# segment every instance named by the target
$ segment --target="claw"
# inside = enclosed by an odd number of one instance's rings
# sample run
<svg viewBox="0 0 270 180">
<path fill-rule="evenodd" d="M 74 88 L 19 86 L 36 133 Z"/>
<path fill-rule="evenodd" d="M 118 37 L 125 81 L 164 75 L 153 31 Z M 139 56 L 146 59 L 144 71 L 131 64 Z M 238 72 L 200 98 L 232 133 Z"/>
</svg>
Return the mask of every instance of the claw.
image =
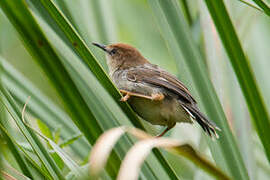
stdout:
<svg viewBox="0 0 270 180">
<path fill-rule="evenodd" d="M 161 94 L 157 93 L 156 94 L 152 94 L 151 97 L 152 100 L 162 101 L 164 99 L 164 95 L 160 93 Z"/>
<path fill-rule="evenodd" d="M 130 95 L 128 93 L 120 99 L 120 101 L 125 102 L 130 98 Z"/>
</svg>

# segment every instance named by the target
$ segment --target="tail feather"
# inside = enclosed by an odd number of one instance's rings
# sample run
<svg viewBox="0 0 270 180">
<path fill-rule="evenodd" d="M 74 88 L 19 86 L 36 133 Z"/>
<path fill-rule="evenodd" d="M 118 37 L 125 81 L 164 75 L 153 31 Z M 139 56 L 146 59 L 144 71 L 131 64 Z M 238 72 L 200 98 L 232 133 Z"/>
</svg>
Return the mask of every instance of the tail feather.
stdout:
<svg viewBox="0 0 270 180">
<path fill-rule="evenodd" d="M 192 105 L 188 105 L 182 104 L 185 110 L 188 109 L 188 113 L 193 115 L 190 117 L 193 117 L 198 123 L 202 128 L 210 137 L 214 137 L 219 138 L 218 134 L 217 134 L 216 130 L 220 130 L 214 122 L 210 121 L 200 112 L 196 106 Z"/>
</svg>

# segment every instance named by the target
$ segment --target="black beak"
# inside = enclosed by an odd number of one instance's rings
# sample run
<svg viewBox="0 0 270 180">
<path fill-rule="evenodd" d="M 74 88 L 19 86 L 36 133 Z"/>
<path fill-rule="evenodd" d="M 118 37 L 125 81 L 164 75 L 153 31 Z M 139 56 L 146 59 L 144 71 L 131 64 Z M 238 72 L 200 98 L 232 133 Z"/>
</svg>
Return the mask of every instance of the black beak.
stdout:
<svg viewBox="0 0 270 180">
<path fill-rule="evenodd" d="M 106 45 L 104 45 L 96 43 L 91 43 L 94 45 L 100 48 L 106 52 L 108 53 L 110 52 L 106 49 Z"/>
</svg>

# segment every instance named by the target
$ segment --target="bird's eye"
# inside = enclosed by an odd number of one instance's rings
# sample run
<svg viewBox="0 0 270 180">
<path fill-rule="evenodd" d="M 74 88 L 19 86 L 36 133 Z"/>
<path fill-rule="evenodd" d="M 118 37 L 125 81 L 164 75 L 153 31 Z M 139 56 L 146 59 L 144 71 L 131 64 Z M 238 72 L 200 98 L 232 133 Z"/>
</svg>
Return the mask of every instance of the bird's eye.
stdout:
<svg viewBox="0 0 270 180">
<path fill-rule="evenodd" d="M 116 49 L 112 49 L 110 53 L 112 55 L 116 54 Z"/>
</svg>

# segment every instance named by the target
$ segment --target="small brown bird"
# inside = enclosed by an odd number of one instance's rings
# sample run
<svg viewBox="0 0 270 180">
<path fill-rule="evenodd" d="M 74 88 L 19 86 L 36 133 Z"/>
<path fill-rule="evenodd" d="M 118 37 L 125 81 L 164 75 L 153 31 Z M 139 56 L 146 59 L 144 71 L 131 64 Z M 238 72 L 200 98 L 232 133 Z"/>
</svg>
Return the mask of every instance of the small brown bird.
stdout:
<svg viewBox="0 0 270 180">
<path fill-rule="evenodd" d="M 177 78 L 166 71 L 151 63 L 141 55 L 139 51 L 133 47 L 129 45 L 121 43 L 112 44 L 107 46 L 96 43 L 92 43 L 106 52 L 106 57 L 109 70 L 109 74 L 112 80 L 123 95 L 121 101 L 127 101 L 136 113 L 145 120 L 155 125 L 168 126 L 158 137 L 163 136 L 168 131 L 176 125 L 176 122 L 183 122 L 192 123 L 193 120 L 197 121 L 205 132 L 212 137 L 213 135 L 218 138 L 216 131 L 216 129 L 219 129 L 215 124 L 207 119 L 199 110 L 196 102 L 186 87 Z"/>
</svg>

